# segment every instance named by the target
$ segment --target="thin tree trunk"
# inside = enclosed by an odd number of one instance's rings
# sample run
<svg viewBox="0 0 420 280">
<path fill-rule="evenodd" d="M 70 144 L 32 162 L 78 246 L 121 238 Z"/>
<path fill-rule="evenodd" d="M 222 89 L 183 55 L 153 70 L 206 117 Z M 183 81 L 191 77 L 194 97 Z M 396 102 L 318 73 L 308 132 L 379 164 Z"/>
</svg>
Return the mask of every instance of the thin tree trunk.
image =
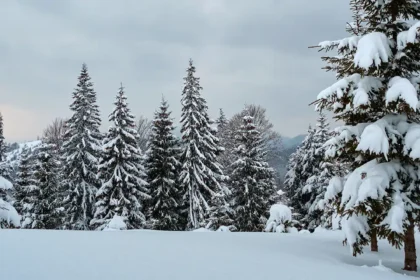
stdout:
<svg viewBox="0 0 420 280">
<path fill-rule="evenodd" d="M 371 251 L 374 252 L 378 252 L 378 242 L 376 229 L 373 229 L 371 233 Z"/>
<path fill-rule="evenodd" d="M 405 257 L 404 264 L 404 270 L 411 271 L 417 271 L 416 256 L 415 238 L 414 233 L 414 223 L 410 222 L 410 224 L 405 235 L 404 244 Z"/>
</svg>

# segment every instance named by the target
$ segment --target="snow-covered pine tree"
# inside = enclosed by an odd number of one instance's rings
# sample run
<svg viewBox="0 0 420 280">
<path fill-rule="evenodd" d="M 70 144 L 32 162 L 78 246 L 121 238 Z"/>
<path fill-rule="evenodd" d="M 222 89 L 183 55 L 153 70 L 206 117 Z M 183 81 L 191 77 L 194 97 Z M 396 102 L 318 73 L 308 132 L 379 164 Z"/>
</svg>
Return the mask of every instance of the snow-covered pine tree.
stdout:
<svg viewBox="0 0 420 280">
<path fill-rule="evenodd" d="M 120 217 L 124 222 L 127 229 L 139 229 L 144 227 L 145 223 L 145 216 L 143 213 L 143 200 L 151 198 L 148 194 L 147 183 L 145 180 L 146 175 L 142 163 L 142 155 L 138 145 L 138 135 L 136 128 L 135 120 L 128 107 L 127 98 L 124 93 L 124 89 L 122 84 L 116 96 L 115 108 L 109 116 L 109 120 L 112 124 L 104 140 L 102 156 L 100 161 L 99 170 L 99 178 L 101 179 L 102 185 L 96 194 L 96 211 L 90 225 L 97 230 L 101 230 L 107 227 L 111 220 L 116 216 Z"/>
<path fill-rule="evenodd" d="M 9 163 L 6 162 L 6 144 L 4 136 L 4 128 L 3 117 L 1 113 L 0 114 L 0 176 L 2 176 L 6 179 L 9 180 L 13 179 L 11 177 L 12 168 Z"/>
<path fill-rule="evenodd" d="M 219 132 L 223 131 L 226 126 L 228 123 L 228 119 L 226 117 L 224 112 L 222 108 L 220 108 L 219 112 L 219 116 L 217 120 L 216 119 L 217 128 Z"/>
<path fill-rule="evenodd" d="M 222 195 L 222 191 L 221 183 L 224 179 L 223 172 L 216 156 L 220 151 L 218 144 L 218 139 L 215 135 L 208 116 L 206 102 L 199 92 L 203 89 L 199 83 L 199 78 L 195 76 L 195 67 L 190 59 L 187 75 L 184 79 L 184 87 L 182 95 L 182 104 L 181 129 L 183 145 L 183 150 L 181 156 L 181 160 L 182 168 L 180 176 L 180 181 L 183 187 L 186 191 L 185 195 L 185 199 L 188 210 L 188 229 L 195 229 L 206 225 L 210 209 L 215 196 Z"/>
<path fill-rule="evenodd" d="M 65 208 L 65 228 L 84 230 L 89 229 L 89 224 L 94 212 L 95 195 L 99 182 L 96 176 L 98 169 L 98 159 L 100 155 L 101 140 L 102 136 L 99 130 L 100 124 L 100 119 L 98 107 L 96 103 L 96 93 L 93 88 L 86 64 L 83 64 L 77 87 L 73 93 L 73 103 L 69 106 L 73 113 L 72 117 L 65 123 L 67 129 L 64 135 L 63 152 L 62 150 L 63 176 L 64 180 L 63 185 L 63 189 Z"/>
<path fill-rule="evenodd" d="M 237 146 L 236 151 L 238 158 L 233 164 L 233 170 L 230 177 L 233 196 L 233 207 L 235 215 L 235 226 L 240 231 L 263 231 L 266 225 L 269 211 L 271 205 L 269 199 L 276 190 L 274 179 L 274 172 L 265 160 L 266 153 L 263 140 L 258 130 L 253 122 L 253 117 L 246 115 L 243 119 L 243 124 L 237 133 Z"/>
<path fill-rule="evenodd" d="M 305 205 L 305 215 L 302 220 L 303 221 L 308 224 L 308 229 L 314 229 L 319 226 L 327 227 L 331 227 L 331 217 L 327 216 L 331 213 L 330 209 L 323 209 L 327 206 L 323 203 L 326 191 L 330 180 L 334 175 L 333 171 L 334 165 L 331 163 L 325 160 L 325 150 L 324 145 L 331 137 L 328 121 L 324 113 L 320 112 L 320 113 L 313 137 L 313 141 L 311 149 L 307 151 L 311 153 L 313 169 L 302 190 L 304 194 L 308 194 L 308 200 Z"/>
<path fill-rule="evenodd" d="M 33 182 L 33 185 L 27 185 L 26 190 L 27 196 L 26 201 L 31 205 L 27 211 L 30 213 L 29 218 L 25 217 L 24 223 L 26 228 L 39 229 L 57 229 L 61 227 L 62 219 L 61 198 L 59 191 L 59 182 L 58 178 L 59 169 L 58 160 L 56 156 L 56 150 L 55 145 L 44 143 L 37 148 L 37 154 L 34 162 L 32 175 L 28 174 L 34 179 L 28 178 L 28 183 Z"/>
<path fill-rule="evenodd" d="M 314 151 L 313 146 L 315 130 L 310 125 L 306 136 L 302 143 L 295 152 L 290 156 L 285 177 L 284 185 L 289 205 L 292 208 L 297 220 L 304 222 L 303 220 L 306 215 L 307 211 L 306 205 L 309 200 L 310 195 L 303 192 L 303 188 L 304 188 L 308 179 L 314 171 L 314 166 L 313 157 Z"/>
<path fill-rule="evenodd" d="M 20 158 L 17 172 L 17 176 L 14 187 L 14 197 L 15 201 L 13 205 L 17 211 L 22 217 L 22 221 L 23 220 L 30 215 L 29 211 L 32 206 L 32 201 L 29 199 L 33 196 L 28 195 L 32 188 L 35 184 L 34 175 L 34 155 L 30 147 L 25 146 L 22 150 Z"/>
<path fill-rule="evenodd" d="M 233 162 L 231 157 L 232 153 L 231 151 L 234 144 L 233 137 L 234 139 L 233 133 L 231 133 L 231 129 L 228 128 L 229 121 L 226 117 L 222 108 L 220 108 L 219 115 L 218 119 L 216 120 L 217 128 L 217 138 L 218 136 L 220 146 L 225 149 L 218 154 L 218 160 L 221 165 L 224 172 L 226 175 L 229 171 L 228 170 L 232 162 Z"/>
<path fill-rule="evenodd" d="M 163 230 L 184 230 L 186 226 L 180 213 L 184 191 L 180 187 L 178 180 L 178 173 L 180 165 L 178 158 L 180 152 L 177 141 L 173 133 L 174 128 L 173 123 L 173 119 L 170 117 L 171 113 L 168 109 L 169 105 L 162 97 L 162 101 L 159 110 L 155 112 L 148 148 L 145 165 L 147 172 L 151 199 L 147 203 L 149 207 L 147 216 L 150 221 L 149 223 L 152 229 Z"/>
<path fill-rule="evenodd" d="M 420 178 L 417 171 L 420 166 L 420 141 L 420 120 L 418 107 L 420 59 L 419 23 L 412 25 L 413 20 L 420 20 L 420 6 L 418 0 L 357 0 L 353 0 L 351 9 L 358 14 L 360 28 L 356 28 L 357 24 L 351 24 L 349 29 L 351 36 L 342 40 L 323 42 L 319 44 L 320 49 L 328 51 L 336 49 L 339 54 L 322 58 L 327 64 L 326 69 L 336 72 L 337 82 L 319 94 L 316 103 L 317 110 L 327 109 L 334 112 L 336 119 L 344 123 L 336 137 L 329 142 L 327 154 L 334 159 L 353 163 L 350 167 L 351 172 L 343 186 L 340 207 L 347 240 L 352 247 L 354 254 L 361 253 L 362 246 L 370 241 L 376 230 L 379 236 L 388 239 L 392 245 L 399 247 L 404 244 L 405 253 L 404 270 L 417 270 L 414 228 L 419 216 L 420 191 L 418 182 Z"/>
<path fill-rule="evenodd" d="M 4 136 L 4 130 L 3 117 L 0 111 L 0 163 L 4 161 L 5 161 L 6 144 Z"/>
</svg>

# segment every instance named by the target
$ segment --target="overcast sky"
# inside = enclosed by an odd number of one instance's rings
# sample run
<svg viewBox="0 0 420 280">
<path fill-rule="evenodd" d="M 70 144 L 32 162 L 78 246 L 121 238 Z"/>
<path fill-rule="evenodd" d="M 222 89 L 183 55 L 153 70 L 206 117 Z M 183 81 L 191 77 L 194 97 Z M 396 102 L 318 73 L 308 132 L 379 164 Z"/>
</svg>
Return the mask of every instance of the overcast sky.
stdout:
<svg viewBox="0 0 420 280">
<path fill-rule="evenodd" d="M 86 62 L 97 92 L 100 109 L 104 120 L 110 112 L 119 84 L 123 82 L 131 109 L 136 116 L 143 115 L 151 118 L 163 94 L 168 99 L 176 121 L 180 119 L 180 101 L 184 75 L 190 56 L 194 61 L 204 89 L 203 96 L 207 99 L 211 116 L 215 119 L 221 106 L 229 117 L 248 103 L 255 103 L 267 108 L 268 114 L 278 131 L 285 136 L 294 136 L 305 132 L 309 123 L 315 123 L 316 115 L 313 108 L 308 106 L 320 91 L 334 81 L 334 77 L 320 69 L 323 65 L 316 50 L 306 48 L 321 41 L 337 39 L 346 35 L 344 31 L 346 22 L 350 17 L 347 1 L 328 0 L 318 1 L 272 0 L 38 0 L 1 0 L 0 5 L 0 110 L 4 117 L 6 138 L 9 142 L 30 140 L 41 134 L 44 127 L 56 117 L 68 117 L 72 91 L 76 85 L 82 62 Z M 107 130 L 108 122 L 104 121 L 103 130 Z"/>
</svg>

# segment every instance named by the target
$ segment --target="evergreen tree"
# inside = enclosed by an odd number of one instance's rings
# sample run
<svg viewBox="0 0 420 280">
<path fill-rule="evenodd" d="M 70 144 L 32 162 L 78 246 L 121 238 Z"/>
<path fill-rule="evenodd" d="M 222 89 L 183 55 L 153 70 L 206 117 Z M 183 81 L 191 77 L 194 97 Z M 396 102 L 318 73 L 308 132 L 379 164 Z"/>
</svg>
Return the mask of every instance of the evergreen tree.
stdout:
<svg viewBox="0 0 420 280">
<path fill-rule="evenodd" d="M 311 159 L 313 168 L 302 190 L 303 194 L 308 194 L 308 200 L 305 205 L 305 214 L 302 220 L 303 221 L 308 224 L 308 229 L 314 229 L 319 226 L 329 226 L 330 219 L 324 215 L 322 202 L 324 198 L 326 190 L 330 180 L 333 176 L 333 164 L 330 163 L 324 160 L 325 156 L 325 150 L 324 145 L 330 137 L 329 125 L 325 115 L 321 111 L 318 121 L 317 126 L 314 132 L 312 145 L 305 155 L 309 159 Z"/>
<path fill-rule="evenodd" d="M 143 213 L 143 200 L 149 198 L 143 165 L 141 164 L 142 158 L 141 152 L 138 146 L 138 135 L 136 128 L 135 120 L 129 109 L 122 84 L 115 100 L 115 108 L 109 116 L 109 121 L 113 123 L 104 139 L 103 152 L 99 167 L 99 177 L 102 181 L 102 185 L 96 194 L 96 211 L 91 222 L 92 227 L 101 230 L 105 228 L 115 216 L 121 217 L 125 224 L 127 229 L 136 229 L 143 228 L 145 224 L 145 216 Z"/>
<path fill-rule="evenodd" d="M 168 109 L 168 104 L 163 98 L 159 110 L 155 114 L 146 159 L 146 165 L 151 198 L 148 203 L 149 207 L 148 216 L 151 222 L 151 228 L 159 230 L 181 230 L 185 229 L 185 225 L 180 214 L 183 192 L 177 181 L 180 164 L 178 160 L 179 150 L 177 141 L 173 133 L 174 128 L 173 124 L 173 120 L 170 116 L 171 112 Z"/>
<path fill-rule="evenodd" d="M 218 144 L 218 138 L 214 135 L 214 131 L 211 127 L 211 122 L 208 116 L 206 102 L 199 92 L 203 89 L 199 83 L 199 78 L 194 76 L 196 70 L 191 59 L 186 73 L 188 75 L 184 78 L 185 84 L 182 95 L 182 104 L 181 129 L 183 145 L 183 149 L 181 157 L 182 170 L 180 176 L 180 181 L 184 189 L 186 190 L 185 197 L 188 210 L 188 228 L 192 229 L 206 226 L 212 201 L 215 196 L 221 195 L 222 190 L 221 183 L 224 178 L 221 166 L 218 162 L 216 156 L 221 150 Z"/>
<path fill-rule="evenodd" d="M 33 185 L 35 185 L 34 172 L 34 155 L 32 151 L 29 147 L 25 146 L 22 151 L 20 159 L 18 168 L 17 177 L 14 187 L 14 197 L 15 201 L 14 206 L 18 213 L 22 216 L 22 220 L 25 220 L 26 217 L 30 216 L 29 211 L 32 206 L 31 196 L 29 194 Z"/>
<path fill-rule="evenodd" d="M 319 94 L 316 102 L 317 110 L 327 109 L 334 112 L 336 119 L 344 123 L 338 134 L 330 143 L 326 153 L 334 160 L 351 163 L 350 168 L 351 173 L 347 178 L 342 189 L 339 208 L 348 243 L 353 247 L 355 255 L 362 252 L 362 246 L 375 239 L 377 233 L 379 237 L 386 238 L 393 246 L 400 247 L 404 242 L 405 252 L 404 270 L 417 270 L 414 228 L 419 216 L 420 193 L 418 169 L 420 165 L 418 153 L 420 136 L 418 132 L 420 121 L 418 107 L 420 58 L 420 47 L 418 30 L 419 24 L 411 25 L 412 20 L 420 20 L 420 6 L 418 0 L 391 0 L 386 1 L 356 0 L 351 2 L 355 20 L 348 29 L 352 36 L 342 40 L 319 43 L 320 49 L 328 51 L 336 49 L 339 54 L 322 58 L 327 64 L 326 70 L 334 70 L 339 81 Z"/>
<path fill-rule="evenodd" d="M 222 108 L 221 107 L 219 113 L 219 117 L 216 121 L 217 127 L 219 132 L 223 131 L 226 127 L 228 123 L 228 121 L 226 117 Z"/>
<path fill-rule="evenodd" d="M 66 228 L 83 230 L 89 229 L 89 223 L 93 215 L 94 211 L 95 194 L 99 183 L 96 177 L 98 169 L 98 160 L 100 152 L 101 140 L 102 136 L 99 130 L 100 124 L 100 120 L 98 107 L 96 103 L 96 95 L 88 71 L 87 66 L 83 64 L 77 87 L 73 93 L 73 103 L 69 106 L 73 113 L 72 117 L 65 123 L 67 129 L 64 135 L 63 152 L 63 162 L 64 192 L 66 218 L 65 225 Z"/>
<path fill-rule="evenodd" d="M 5 139 L 4 136 L 3 117 L 0 111 L 0 163 L 4 161 L 5 161 L 6 145 Z"/>
<path fill-rule="evenodd" d="M 61 225 L 62 220 L 61 219 L 62 212 L 61 205 L 61 198 L 59 195 L 59 183 L 58 179 L 59 167 L 57 158 L 55 156 L 55 145 L 43 143 L 38 149 L 33 170 L 33 180 L 29 178 L 28 184 L 33 181 L 33 185 L 26 186 L 26 193 L 29 197 L 27 200 L 31 206 L 28 210 L 30 214 L 30 222 L 25 216 L 25 227 L 36 229 L 58 229 Z"/>
<path fill-rule="evenodd" d="M 243 119 L 243 124 L 238 132 L 237 139 L 237 147 L 236 151 L 238 155 L 237 161 L 233 163 L 233 171 L 230 177 L 234 201 L 235 220 L 236 228 L 240 231 L 262 231 L 265 227 L 270 206 L 270 198 L 275 191 L 274 173 L 265 160 L 266 153 L 263 140 L 259 132 L 253 122 L 253 118 L 246 115 Z"/>
<path fill-rule="evenodd" d="M 313 174 L 315 170 L 313 154 L 316 152 L 313 146 L 315 131 L 312 127 L 309 127 L 307 135 L 302 143 L 294 153 L 290 156 L 284 183 L 286 195 L 289 199 L 289 205 L 293 210 L 299 221 L 303 222 L 307 212 L 307 204 L 311 195 L 303 191 L 303 190 L 309 177 Z"/>
<path fill-rule="evenodd" d="M 8 162 L 6 162 L 6 144 L 4 136 L 4 128 L 3 117 L 1 113 L 0 114 L 0 176 L 1 176 L 10 181 L 12 181 L 11 179 L 12 168 Z"/>
</svg>

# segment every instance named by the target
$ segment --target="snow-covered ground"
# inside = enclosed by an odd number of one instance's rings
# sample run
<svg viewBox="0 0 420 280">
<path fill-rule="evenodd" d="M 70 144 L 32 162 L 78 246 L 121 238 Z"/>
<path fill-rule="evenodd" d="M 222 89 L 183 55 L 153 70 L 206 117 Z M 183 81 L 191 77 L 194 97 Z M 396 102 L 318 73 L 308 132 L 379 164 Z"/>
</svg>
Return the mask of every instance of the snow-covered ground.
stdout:
<svg viewBox="0 0 420 280">
<path fill-rule="evenodd" d="M 310 279 L 315 280 L 352 280 L 379 279 L 384 280 L 417 279 L 403 275 L 403 252 L 392 248 L 385 242 L 379 242 L 380 253 L 372 253 L 367 250 L 364 255 L 356 258 L 352 257 L 348 247 L 342 247 L 342 232 L 321 232 L 312 234 L 244 233 L 209 232 L 168 232 L 146 231 L 118 231 L 96 232 L 20 230 L 0 230 L 0 279 L 15 280 L 59 280 L 116 280 L 145 279 L 222 280 L 226 279 L 255 280 L 265 279 L 300 280 Z M 410 274 L 419 277 L 420 273 Z M 381 259 L 383 266 L 378 266 Z"/>
</svg>

